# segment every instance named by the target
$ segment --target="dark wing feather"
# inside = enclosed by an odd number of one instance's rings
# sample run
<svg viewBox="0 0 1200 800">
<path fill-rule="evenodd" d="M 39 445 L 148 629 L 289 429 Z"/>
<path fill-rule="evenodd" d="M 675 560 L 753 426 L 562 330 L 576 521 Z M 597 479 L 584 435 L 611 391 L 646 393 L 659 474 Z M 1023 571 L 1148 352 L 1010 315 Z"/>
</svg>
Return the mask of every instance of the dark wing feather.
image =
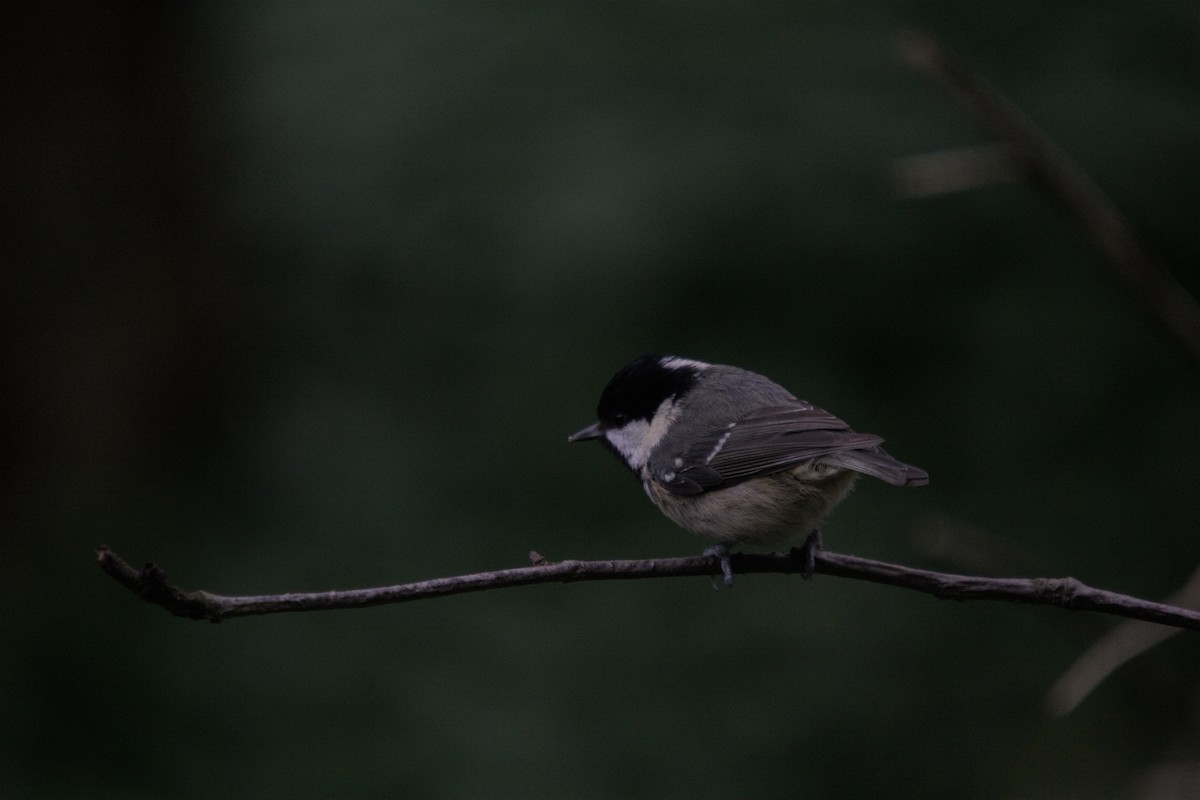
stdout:
<svg viewBox="0 0 1200 800">
<path fill-rule="evenodd" d="M 682 463 L 677 467 L 659 469 L 658 480 L 673 493 L 687 495 L 700 493 L 742 482 L 756 476 L 778 472 L 815 459 L 830 457 L 831 464 L 868 473 L 893 483 L 893 473 L 905 467 L 877 447 L 883 440 L 876 435 L 856 433 L 842 420 L 817 407 L 799 401 L 792 404 L 761 409 L 740 419 L 731 426 L 713 431 L 694 442 L 681 457 Z"/>
</svg>

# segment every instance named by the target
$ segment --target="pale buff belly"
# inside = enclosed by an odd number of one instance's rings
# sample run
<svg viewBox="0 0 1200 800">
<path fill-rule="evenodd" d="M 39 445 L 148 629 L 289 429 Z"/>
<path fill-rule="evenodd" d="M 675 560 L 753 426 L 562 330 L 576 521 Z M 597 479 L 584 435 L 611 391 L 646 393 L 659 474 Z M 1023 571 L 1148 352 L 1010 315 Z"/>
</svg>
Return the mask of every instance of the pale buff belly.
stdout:
<svg viewBox="0 0 1200 800">
<path fill-rule="evenodd" d="M 821 521 L 849 492 L 858 476 L 855 471 L 816 469 L 809 465 L 802 465 L 794 470 L 747 481 L 730 487 L 692 496 L 673 495 L 652 480 L 643 480 L 647 494 L 666 516 L 683 528 L 706 538 L 723 543 L 777 546 L 805 537 L 819 526 Z"/>
</svg>

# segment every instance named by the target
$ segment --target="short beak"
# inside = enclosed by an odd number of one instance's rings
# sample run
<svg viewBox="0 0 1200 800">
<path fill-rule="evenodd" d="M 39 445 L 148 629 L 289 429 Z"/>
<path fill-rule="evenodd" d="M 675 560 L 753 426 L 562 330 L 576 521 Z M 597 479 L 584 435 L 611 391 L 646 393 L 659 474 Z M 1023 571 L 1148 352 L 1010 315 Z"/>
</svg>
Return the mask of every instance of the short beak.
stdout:
<svg viewBox="0 0 1200 800">
<path fill-rule="evenodd" d="M 598 421 L 584 428 L 569 436 L 567 441 L 570 443 L 587 440 L 602 438 L 605 432 Z"/>
</svg>

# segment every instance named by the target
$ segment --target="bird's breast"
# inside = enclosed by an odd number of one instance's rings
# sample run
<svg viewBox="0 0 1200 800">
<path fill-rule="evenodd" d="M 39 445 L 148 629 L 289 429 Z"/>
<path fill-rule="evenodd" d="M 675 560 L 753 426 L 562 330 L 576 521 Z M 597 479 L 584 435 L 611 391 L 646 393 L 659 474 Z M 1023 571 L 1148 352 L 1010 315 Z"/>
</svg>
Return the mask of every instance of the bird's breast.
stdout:
<svg viewBox="0 0 1200 800">
<path fill-rule="evenodd" d="M 677 525 L 700 536 L 720 542 L 752 544 L 768 546 L 778 545 L 807 536 L 851 489 L 858 473 L 844 470 L 814 472 L 808 465 L 801 465 L 793 470 L 755 478 L 729 486 L 695 495 L 685 496 L 676 495 L 654 480 L 647 470 L 642 471 L 643 488 L 656 506 Z"/>
</svg>

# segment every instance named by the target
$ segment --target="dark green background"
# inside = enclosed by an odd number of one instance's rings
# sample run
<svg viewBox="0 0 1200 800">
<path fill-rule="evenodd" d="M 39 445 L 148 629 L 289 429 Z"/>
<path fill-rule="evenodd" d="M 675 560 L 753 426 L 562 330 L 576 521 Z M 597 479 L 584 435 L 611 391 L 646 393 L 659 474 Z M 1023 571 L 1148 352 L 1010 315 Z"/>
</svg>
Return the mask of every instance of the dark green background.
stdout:
<svg viewBox="0 0 1200 800">
<path fill-rule="evenodd" d="M 893 158 L 990 141 L 946 94 L 896 58 L 897 32 L 923 25 L 966 58 L 1082 164 L 1128 214 L 1146 243 L 1193 292 L 1200 286 L 1200 12 L 1194 2 L 996 2 L 481 4 L 73 4 L 3 12 L 3 174 L 7 204 L 0 230 L 2 516 L 0 790 L 6 797 L 505 797 L 1144 798 L 1173 769 L 1192 776 L 1173 797 L 1196 796 L 1200 638 L 1182 634 L 1120 670 L 1071 717 L 1046 716 L 1045 690 L 1115 618 L 993 603 L 959 604 L 837 578 L 747 577 L 720 593 L 702 579 L 541 586 L 358 611 L 193 623 L 141 603 L 98 571 L 91 550 L 103 542 L 135 562 L 155 560 L 183 587 L 239 594 L 368 586 L 521 565 L 532 548 L 552 559 L 690 555 L 703 545 L 661 519 L 627 475 L 598 448 L 566 445 L 615 368 L 654 349 L 756 369 L 889 442 L 892 453 L 931 472 L 929 488 L 902 491 L 867 481 L 824 528 L 829 549 L 933 568 L 1060 576 L 1156 599 L 1175 591 L 1196 566 L 1200 427 L 1196 367 L 1125 294 L 1079 232 L 1038 189 L 1016 184 L 916 202 L 897 199 L 886 178 Z M 923 533 L 949 520 L 961 553 L 939 557 Z"/>
</svg>

